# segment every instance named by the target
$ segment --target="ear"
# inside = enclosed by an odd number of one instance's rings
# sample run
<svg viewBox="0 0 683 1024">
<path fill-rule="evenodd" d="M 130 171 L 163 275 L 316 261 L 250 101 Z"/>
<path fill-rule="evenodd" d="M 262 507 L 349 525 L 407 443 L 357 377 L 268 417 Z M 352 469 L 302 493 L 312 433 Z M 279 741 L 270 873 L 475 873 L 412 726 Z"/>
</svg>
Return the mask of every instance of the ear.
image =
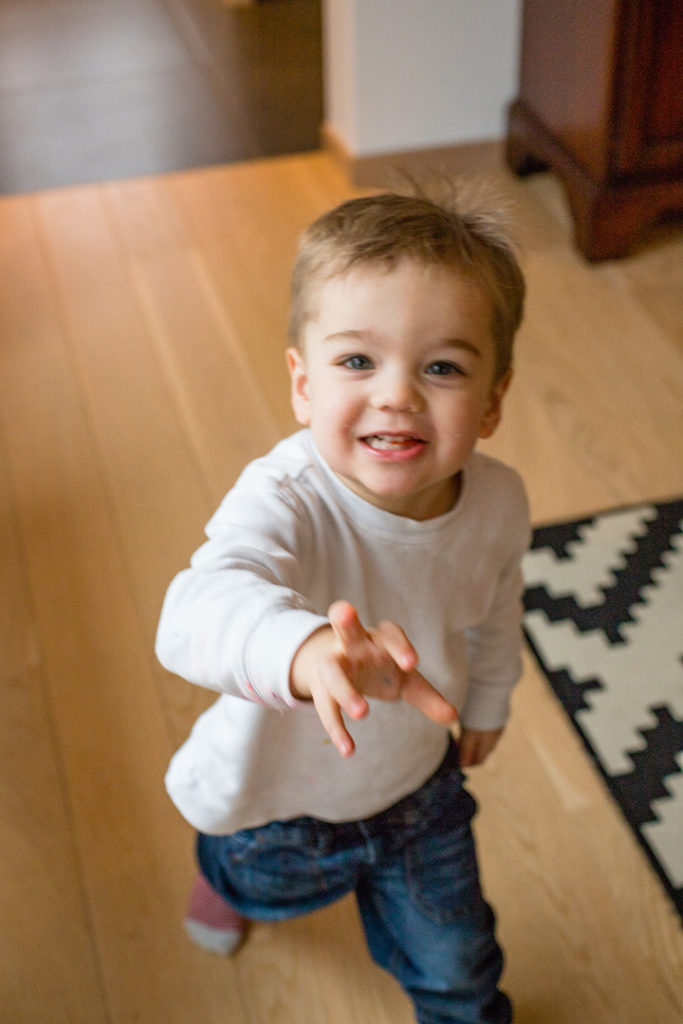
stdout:
<svg viewBox="0 0 683 1024">
<path fill-rule="evenodd" d="M 310 396 L 309 397 L 308 376 L 303 355 L 299 348 L 291 347 L 286 350 L 286 359 L 291 381 L 291 403 L 297 422 L 303 426 L 310 426 L 311 419 Z"/>
<path fill-rule="evenodd" d="M 513 372 L 510 368 L 501 379 L 494 386 L 489 396 L 487 408 L 481 420 L 479 431 L 479 436 L 482 440 L 491 437 L 500 423 L 502 412 L 503 399 L 512 379 Z"/>
</svg>

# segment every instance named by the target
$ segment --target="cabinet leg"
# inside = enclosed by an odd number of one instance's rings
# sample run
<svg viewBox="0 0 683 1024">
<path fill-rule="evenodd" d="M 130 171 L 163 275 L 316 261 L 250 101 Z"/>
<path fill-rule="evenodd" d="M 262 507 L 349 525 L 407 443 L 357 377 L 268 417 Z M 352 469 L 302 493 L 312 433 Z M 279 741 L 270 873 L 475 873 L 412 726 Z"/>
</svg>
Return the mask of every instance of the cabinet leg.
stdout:
<svg viewBox="0 0 683 1024">
<path fill-rule="evenodd" d="M 547 169 L 549 162 L 542 156 L 543 148 L 539 143 L 538 135 L 533 124 L 525 114 L 524 110 L 520 103 L 513 103 L 509 109 L 508 120 L 508 130 L 504 154 L 506 162 L 513 172 L 521 176 Z"/>
<path fill-rule="evenodd" d="M 516 175 L 524 176 L 547 169 L 548 164 L 537 157 L 524 139 L 518 136 L 508 135 L 506 140 L 504 154 L 506 162 Z"/>
<path fill-rule="evenodd" d="M 679 187 L 678 200 L 674 195 L 672 189 L 663 184 L 655 188 L 644 185 L 628 185 L 604 187 L 594 187 L 588 195 L 584 189 L 578 189 L 569 182 L 565 182 L 568 198 L 575 221 L 575 236 L 577 247 L 588 260 L 594 261 L 625 257 L 653 225 L 667 214 L 680 207 L 683 196 L 683 187 Z"/>
<path fill-rule="evenodd" d="M 523 175 L 544 168 L 550 168 L 561 181 L 565 189 L 575 224 L 575 238 L 578 249 L 589 261 L 624 257 L 652 224 L 669 212 L 683 210 L 683 180 L 638 181 L 625 179 L 605 181 L 595 180 L 573 156 L 538 120 L 522 101 L 517 101 L 510 106 L 505 154 L 507 163 L 516 174 Z"/>
</svg>

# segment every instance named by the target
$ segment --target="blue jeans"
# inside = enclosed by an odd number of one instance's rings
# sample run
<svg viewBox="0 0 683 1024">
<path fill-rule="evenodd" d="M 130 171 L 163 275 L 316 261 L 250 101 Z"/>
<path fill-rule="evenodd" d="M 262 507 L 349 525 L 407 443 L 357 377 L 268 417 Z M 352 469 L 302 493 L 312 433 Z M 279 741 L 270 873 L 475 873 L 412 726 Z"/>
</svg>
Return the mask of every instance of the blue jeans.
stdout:
<svg viewBox="0 0 683 1024">
<path fill-rule="evenodd" d="M 508 1024 L 512 1019 L 511 1003 L 497 987 L 504 961 L 494 933 L 494 915 L 482 895 L 471 824 L 477 806 L 464 787 L 455 746 L 451 745 L 440 768 L 420 789 L 387 810 L 365 820 L 336 824 L 303 817 L 223 836 L 198 835 L 198 857 L 201 870 L 215 889 L 245 917 L 257 920 L 280 920 L 309 912 L 355 892 L 370 952 L 377 963 L 394 975 L 414 1002 L 418 1024 Z"/>
</svg>

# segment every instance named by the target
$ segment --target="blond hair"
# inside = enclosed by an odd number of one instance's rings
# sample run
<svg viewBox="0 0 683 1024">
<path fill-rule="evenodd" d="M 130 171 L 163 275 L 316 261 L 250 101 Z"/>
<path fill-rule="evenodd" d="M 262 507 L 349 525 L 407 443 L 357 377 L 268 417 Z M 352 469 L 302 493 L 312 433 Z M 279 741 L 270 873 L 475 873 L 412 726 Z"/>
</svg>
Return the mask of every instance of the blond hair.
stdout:
<svg viewBox="0 0 683 1024">
<path fill-rule="evenodd" d="M 513 339 L 522 319 L 525 291 L 524 278 L 516 257 L 514 246 L 497 216 L 484 210 L 460 211 L 454 194 L 445 202 L 432 199 L 415 189 L 412 194 L 388 192 L 345 201 L 313 222 L 302 235 L 292 274 L 289 334 L 294 343 L 299 344 L 306 323 L 313 314 L 315 286 L 358 265 L 378 264 L 390 269 L 402 260 L 407 259 L 426 264 L 447 266 L 480 286 L 491 302 L 492 314 L 491 328 L 496 347 L 495 381 L 500 380 L 511 366 Z"/>
</svg>

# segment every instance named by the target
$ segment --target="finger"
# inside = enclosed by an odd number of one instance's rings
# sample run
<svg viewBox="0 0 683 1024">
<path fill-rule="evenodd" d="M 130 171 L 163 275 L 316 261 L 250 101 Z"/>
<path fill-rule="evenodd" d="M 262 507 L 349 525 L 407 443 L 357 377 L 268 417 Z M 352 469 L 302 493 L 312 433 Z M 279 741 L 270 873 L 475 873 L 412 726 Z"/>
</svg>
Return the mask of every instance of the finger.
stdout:
<svg viewBox="0 0 683 1024">
<path fill-rule="evenodd" d="M 318 668 L 318 675 L 321 687 L 341 709 L 354 719 L 361 719 L 368 712 L 368 703 L 364 696 L 356 690 L 341 664 L 334 658 L 326 658 L 321 661 Z"/>
<path fill-rule="evenodd" d="M 439 724 L 449 725 L 458 719 L 458 713 L 455 707 L 444 698 L 420 673 L 413 671 L 407 677 L 401 689 L 401 699 L 415 708 L 431 720 Z"/>
<path fill-rule="evenodd" d="M 356 647 L 367 642 L 368 635 L 359 618 L 356 610 L 348 601 L 337 601 L 331 605 L 328 611 L 328 616 L 336 637 L 343 651 L 348 654 Z"/>
<path fill-rule="evenodd" d="M 402 629 L 395 623 L 387 621 L 382 621 L 375 631 L 371 631 L 370 635 L 375 643 L 383 649 L 403 672 L 409 672 L 417 666 L 419 658 L 415 649 Z"/>
<path fill-rule="evenodd" d="M 313 688 L 312 698 L 321 723 L 340 754 L 344 757 L 351 756 L 355 750 L 355 744 L 344 723 L 342 710 L 355 719 L 360 719 L 369 711 L 367 700 L 354 690 L 339 666 L 333 663 L 322 663 L 320 670 L 320 685 Z"/>
<path fill-rule="evenodd" d="M 313 696 L 314 705 L 320 721 L 325 731 L 336 748 L 343 757 L 349 757 L 354 753 L 355 749 L 354 741 L 345 726 L 339 705 L 337 705 L 326 691 L 322 690 Z"/>
</svg>

